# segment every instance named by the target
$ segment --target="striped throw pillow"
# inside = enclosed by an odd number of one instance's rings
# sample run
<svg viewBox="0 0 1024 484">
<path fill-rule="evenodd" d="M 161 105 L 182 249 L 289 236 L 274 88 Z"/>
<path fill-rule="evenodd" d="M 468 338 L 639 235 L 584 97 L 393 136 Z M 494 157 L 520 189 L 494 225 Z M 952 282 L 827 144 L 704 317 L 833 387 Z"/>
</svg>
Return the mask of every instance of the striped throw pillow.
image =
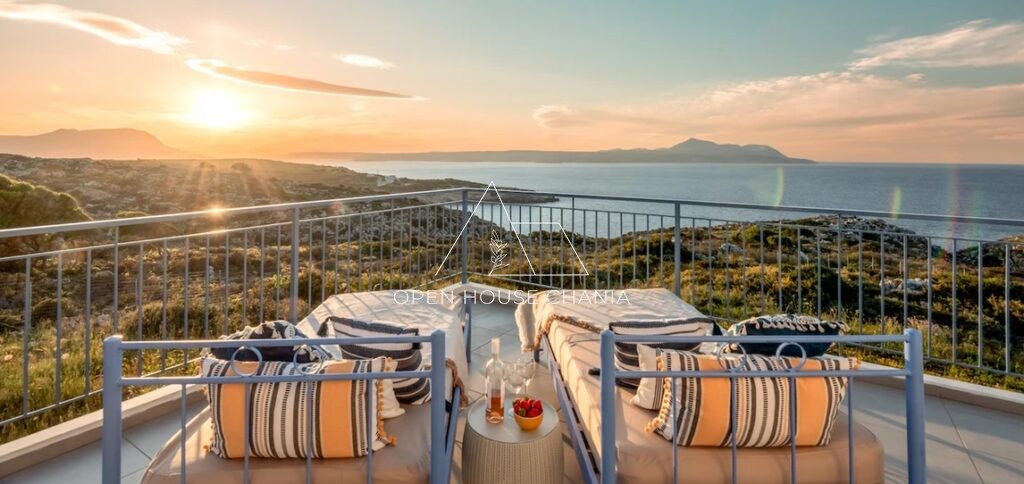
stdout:
<svg viewBox="0 0 1024 484">
<path fill-rule="evenodd" d="M 843 377 L 770 378 L 753 376 L 735 379 L 735 390 L 730 388 L 730 379 L 718 377 L 665 379 L 659 416 L 649 423 L 646 430 L 655 432 L 671 441 L 678 429 L 679 446 L 731 446 L 734 433 L 738 447 L 777 447 L 790 445 L 793 438 L 798 446 L 823 446 L 829 443 L 837 412 L 845 394 L 847 379 Z M 801 361 L 796 358 L 749 355 L 746 359 L 731 356 L 720 359 L 709 355 L 659 350 L 658 369 L 670 371 L 720 371 L 741 366 L 746 372 L 785 370 L 796 367 Z M 831 371 L 856 369 L 860 364 L 853 358 L 808 358 L 799 371 Z M 795 428 L 791 428 L 791 398 L 795 399 Z M 730 410 L 735 393 L 735 422 L 731 422 Z M 673 404 L 676 412 L 672 420 Z"/>
<path fill-rule="evenodd" d="M 823 321 L 811 316 L 790 314 L 777 314 L 751 318 L 732 325 L 726 332 L 730 335 L 743 336 L 747 335 L 766 336 L 833 336 L 842 335 L 850 329 L 844 323 Z M 829 342 L 823 343 L 803 343 L 799 345 L 786 345 L 782 347 L 781 356 L 787 356 L 799 358 L 803 356 L 815 357 L 824 355 L 833 344 Z M 733 343 L 726 345 L 725 351 L 735 353 L 746 352 L 774 356 L 782 343 Z"/>
<path fill-rule="evenodd" d="M 683 319 L 646 321 L 626 321 L 609 323 L 609 329 L 617 335 L 650 336 L 702 336 L 711 334 L 716 325 L 712 319 L 696 317 Z M 616 369 L 622 371 L 639 371 L 641 367 L 636 343 L 624 342 L 615 342 L 615 361 Z M 692 350 L 697 348 L 700 344 L 685 343 L 681 344 L 662 343 L 651 345 L 658 348 L 678 350 Z M 640 383 L 640 378 L 635 379 L 616 379 L 616 384 L 628 389 L 636 390 Z"/>
<path fill-rule="evenodd" d="M 204 357 L 202 361 L 202 375 L 207 376 L 236 376 L 237 372 L 244 375 L 275 376 L 288 375 L 296 377 L 296 381 L 249 384 L 248 417 L 246 421 L 246 383 L 210 384 L 206 387 L 214 433 L 209 451 L 223 458 L 243 458 L 245 454 L 245 432 L 248 427 L 250 456 L 266 458 L 334 458 L 366 456 L 371 445 L 375 451 L 396 441 L 384 432 L 382 419 L 378 408 L 383 387 L 380 380 L 373 381 L 373 387 L 368 380 L 301 381 L 303 374 L 367 373 L 384 371 L 385 358 L 356 361 L 329 361 L 324 363 L 298 364 L 287 362 L 236 362 L 233 370 L 230 361 Z M 307 446 L 307 436 L 311 436 L 312 447 Z"/>
<path fill-rule="evenodd" d="M 426 367 L 426 362 L 423 356 L 420 343 L 387 343 L 383 344 L 361 344 L 339 345 L 343 359 L 363 359 L 379 357 L 388 357 L 395 361 L 398 371 L 423 371 Z M 363 337 L 414 336 L 419 334 L 420 330 L 386 322 L 368 322 L 331 316 L 320 329 L 327 328 L 331 337 Z M 400 403 L 407 404 L 423 404 L 430 401 L 430 380 L 426 378 L 393 379 L 394 393 Z"/>
<path fill-rule="evenodd" d="M 259 350 L 259 356 L 253 351 L 236 351 L 238 348 L 224 347 L 208 349 L 207 353 L 213 357 L 225 360 L 234 359 L 238 361 L 277 361 L 303 363 L 308 363 L 330 359 L 329 355 L 320 347 L 316 345 L 301 345 L 290 347 L 282 346 L 264 347 Z M 220 339 L 235 340 L 290 339 L 307 339 L 306 335 L 293 324 L 283 320 L 265 322 L 258 325 L 246 327 L 230 335 L 220 337 Z"/>
</svg>

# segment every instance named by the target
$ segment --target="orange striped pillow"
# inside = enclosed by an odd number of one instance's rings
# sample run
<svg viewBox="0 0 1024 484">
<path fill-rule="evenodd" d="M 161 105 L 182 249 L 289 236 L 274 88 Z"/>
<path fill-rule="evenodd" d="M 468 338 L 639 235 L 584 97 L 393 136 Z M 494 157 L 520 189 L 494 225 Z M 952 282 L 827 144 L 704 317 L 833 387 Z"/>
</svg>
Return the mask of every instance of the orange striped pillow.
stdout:
<svg viewBox="0 0 1024 484">
<path fill-rule="evenodd" d="M 301 381 L 301 375 L 306 372 L 317 374 L 366 373 L 384 371 L 386 359 L 328 361 L 322 365 L 285 362 L 236 362 L 233 370 L 229 361 L 204 357 L 201 372 L 205 376 L 236 376 L 235 372 L 265 376 L 289 375 L 296 376 L 296 381 L 249 384 L 248 422 L 245 407 L 246 399 L 245 384 L 208 384 L 207 391 L 214 431 L 210 451 L 223 458 L 244 458 L 246 426 L 249 430 L 249 451 L 251 456 L 269 458 L 304 458 L 309 453 L 315 458 L 364 457 L 372 444 L 374 451 L 396 441 L 384 432 L 381 412 L 383 385 L 381 380 L 374 381 L 372 390 L 368 380 Z M 307 447 L 308 420 L 311 416 L 311 447 Z"/>
<path fill-rule="evenodd" d="M 732 446 L 733 425 L 729 422 L 733 394 L 736 401 L 735 432 L 737 445 L 743 447 L 769 447 L 788 446 L 795 437 L 797 446 L 819 446 L 828 445 L 838 408 L 843 399 L 848 381 L 845 377 L 774 378 L 753 376 L 735 379 L 735 388 L 731 390 L 729 379 L 720 377 L 664 379 L 664 391 L 658 417 L 649 423 L 646 430 L 655 432 L 671 441 L 678 429 L 680 446 Z M 786 370 L 800 365 L 800 359 L 757 355 L 717 357 L 692 353 L 659 350 L 658 370 L 677 371 L 719 371 L 740 367 L 749 372 Z M 860 363 L 854 358 L 808 358 L 799 371 L 829 371 L 857 369 Z M 790 426 L 791 398 L 795 399 L 795 429 Z M 675 419 L 670 418 L 675 404 Z"/>
</svg>

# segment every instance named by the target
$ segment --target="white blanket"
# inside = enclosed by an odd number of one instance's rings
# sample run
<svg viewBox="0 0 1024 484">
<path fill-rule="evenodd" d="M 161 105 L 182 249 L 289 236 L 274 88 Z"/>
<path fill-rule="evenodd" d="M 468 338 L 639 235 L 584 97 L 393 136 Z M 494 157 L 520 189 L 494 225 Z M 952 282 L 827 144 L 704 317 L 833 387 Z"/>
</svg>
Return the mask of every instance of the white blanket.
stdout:
<svg viewBox="0 0 1024 484">
<path fill-rule="evenodd" d="M 463 327 L 465 313 L 462 296 L 440 291 L 390 290 L 381 291 L 339 294 L 328 298 L 297 324 L 298 328 L 311 337 L 315 337 L 322 322 L 330 316 L 335 316 L 370 322 L 386 322 L 419 329 L 420 336 L 427 336 L 439 329 L 445 332 L 445 347 L 446 357 L 453 361 L 461 378 L 468 378 L 469 374 Z M 432 349 L 429 345 L 423 345 L 424 359 L 429 365 Z"/>
<path fill-rule="evenodd" d="M 703 316 L 699 311 L 667 290 L 658 288 L 654 289 L 547 291 L 533 294 L 529 301 L 519 304 L 516 310 L 515 315 L 523 351 L 528 351 L 534 349 L 536 338 L 550 316 L 555 315 L 574 317 L 599 329 L 606 328 L 610 322 L 632 320 L 657 320 Z"/>
</svg>

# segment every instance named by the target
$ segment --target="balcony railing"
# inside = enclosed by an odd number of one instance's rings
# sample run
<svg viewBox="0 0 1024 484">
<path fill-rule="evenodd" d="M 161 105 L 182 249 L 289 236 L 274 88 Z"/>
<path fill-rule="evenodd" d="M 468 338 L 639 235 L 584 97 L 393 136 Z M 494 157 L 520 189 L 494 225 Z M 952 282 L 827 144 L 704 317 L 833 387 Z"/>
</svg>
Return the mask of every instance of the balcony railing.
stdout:
<svg viewBox="0 0 1024 484">
<path fill-rule="evenodd" d="M 922 330 L 928 370 L 966 375 L 989 384 L 1024 388 L 1024 238 L 1000 239 L 1001 234 L 1024 233 L 1024 220 L 981 218 L 503 190 L 500 194 L 471 188 L 363 197 L 0 230 L 0 316 L 3 356 L 0 365 L 0 428 L 5 441 L 100 407 L 103 337 L 121 333 L 126 341 L 211 338 L 269 319 L 297 320 L 331 294 L 369 290 L 437 287 L 472 280 L 522 289 L 665 287 L 707 314 L 731 320 L 775 312 L 806 313 L 848 324 L 854 333 L 900 335 L 907 326 Z M 123 372 L 135 376 L 188 372 L 196 352 L 168 350 L 155 355 L 125 353 Z M 903 355 L 897 344 L 844 348 L 883 362 Z M 937 224 L 957 224 L 957 231 L 929 230 Z M 529 203 L 539 195 L 558 198 L 556 202 Z"/>
</svg>

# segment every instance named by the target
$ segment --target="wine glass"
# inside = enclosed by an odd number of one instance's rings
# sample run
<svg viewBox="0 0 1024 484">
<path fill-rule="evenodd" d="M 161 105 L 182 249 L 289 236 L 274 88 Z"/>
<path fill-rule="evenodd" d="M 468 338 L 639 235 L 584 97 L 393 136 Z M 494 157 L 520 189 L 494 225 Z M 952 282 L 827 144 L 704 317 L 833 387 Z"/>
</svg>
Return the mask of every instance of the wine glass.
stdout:
<svg viewBox="0 0 1024 484">
<path fill-rule="evenodd" d="M 506 364 L 506 381 L 512 391 L 513 396 L 517 397 L 521 396 L 525 385 L 527 383 L 519 367 L 519 362 L 517 361 Z"/>
<path fill-rule="evenodd" d="M 535 362 L 532 354 L 524 354 L 519 357 L 515 365 L 515 372 L 518 373 L 523 382 L 524 389 L 528 392 L 530 383 L 531 383 L 536 373 L 536 362 Z"/>
</svg>

